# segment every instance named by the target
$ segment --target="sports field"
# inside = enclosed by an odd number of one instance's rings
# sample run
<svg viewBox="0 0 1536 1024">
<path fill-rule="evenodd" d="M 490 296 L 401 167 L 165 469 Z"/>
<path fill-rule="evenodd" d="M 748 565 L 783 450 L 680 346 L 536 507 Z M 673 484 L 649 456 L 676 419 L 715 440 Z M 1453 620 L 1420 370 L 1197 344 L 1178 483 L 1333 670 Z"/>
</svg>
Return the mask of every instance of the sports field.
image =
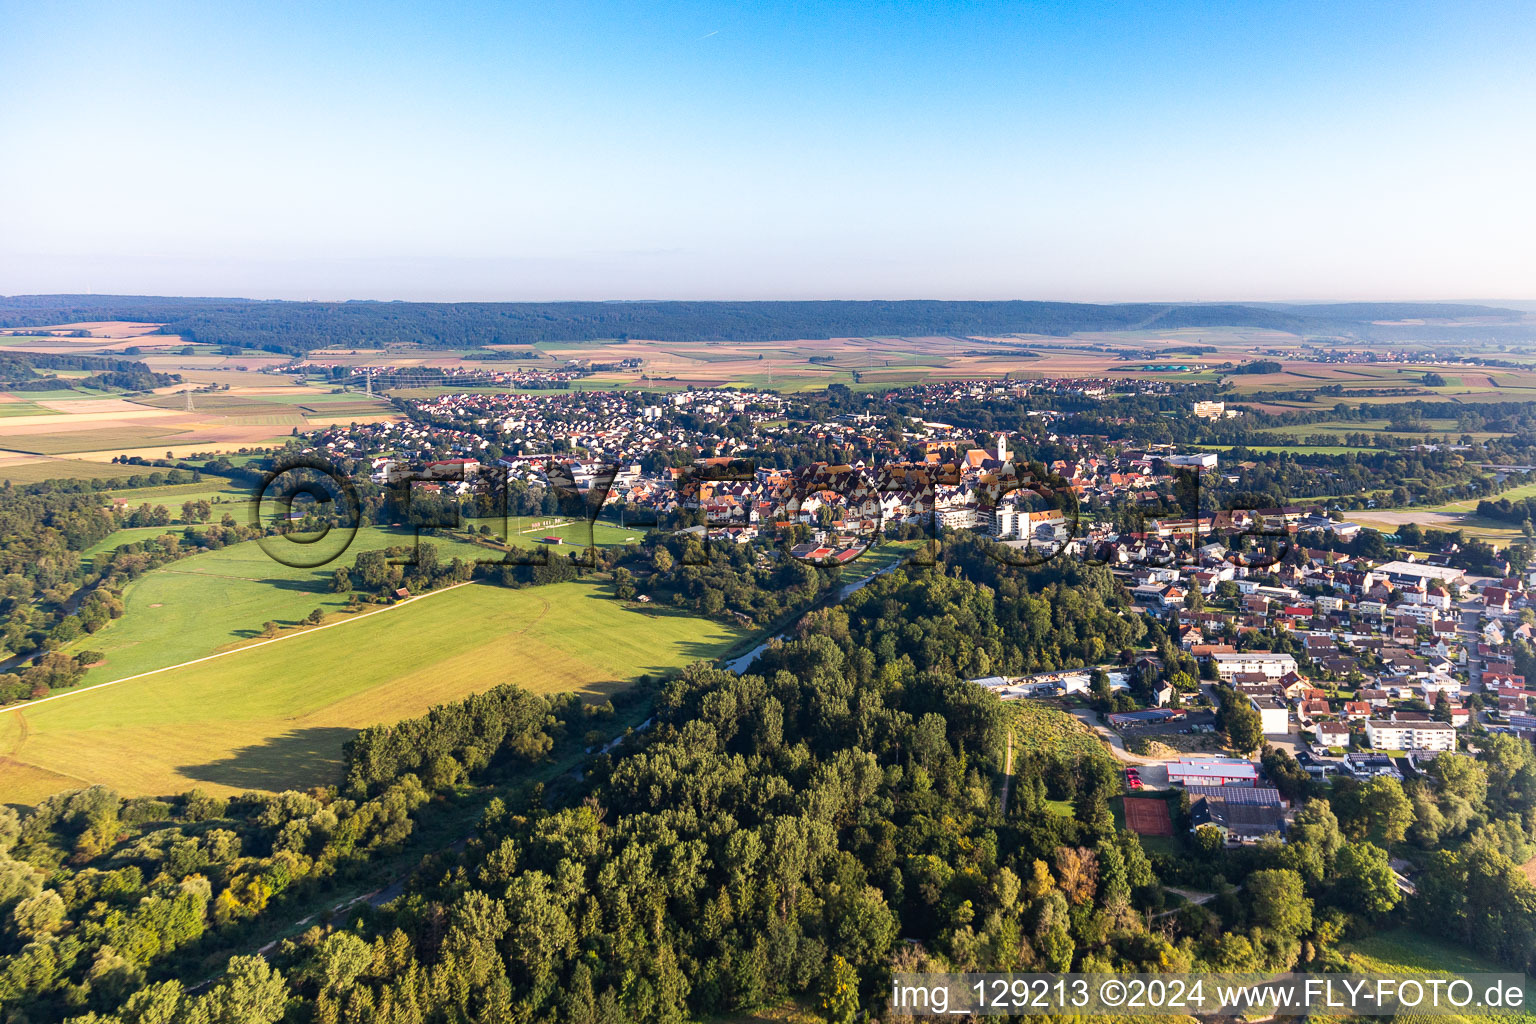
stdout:
<svg viewBox="0 0 1536 1024">
<path fill-rule="evenodd" d="M 1167 801 L 1162 799 L 1125 797 L 1124 802 L 1124 815 L 1127 827 L 1140 836 L 1149 836 L 1172 837 L 1173 830 Z"/>
<path fill-rule="evenodd" d="M 420 715 L 432 706 L 507 682 L 540 692 L 607 693 L 644 673 L 657 673 L 720 654 L 743 636 L 734 628 L 670 609 L 639 608 L 613 600 L 606 585 L 582 581 L 518 590 L 474 584 L 434 593 L 395 607 L 210 660 L 0 713 L 0 803 L 32 803 L 47 793 L 100 782 L 126 795 L 176 793 L 195 786 L 226 793 L 308 787 L 337 781 L 342 744 L 360 727 Z"/>
</svg>

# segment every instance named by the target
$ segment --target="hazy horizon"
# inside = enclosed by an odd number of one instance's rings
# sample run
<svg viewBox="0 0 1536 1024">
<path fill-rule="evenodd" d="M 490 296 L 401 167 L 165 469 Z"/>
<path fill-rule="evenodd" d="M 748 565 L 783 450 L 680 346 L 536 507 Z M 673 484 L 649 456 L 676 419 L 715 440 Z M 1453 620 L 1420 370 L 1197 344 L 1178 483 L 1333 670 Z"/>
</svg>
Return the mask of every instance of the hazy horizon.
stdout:
<svg viewBox="0 0 1536 1024">
<path fill-rule="evenodd" d="M 233 294 L 149 292 L 32 292 L 0 294 L 0 298 L 43 297 L 62 295 L 77 295 L 103 298 L 129 297 L 201 300 L 344 303 L 348 302 L 474 304 L 499 303 L 560 303 L 564 302 L 627 303 L 698 302 L 740 303 L 745 302 L 881 302 L 917 301 L 940 302 L 1058 302 L 1097 305 L 1126 305 L 1149 304 L 1193 305 L 1213 304 L 1243 306 L 1395 303 L 1476 305 L 1494 307 L 1502 306 L 1536 313 L 1536 298 L 1493 298 L 1431 297 L 1420 299 L 1396 299 L 1373 296 L 1274 298 L 1196 299 L 1156 297 L 1105 298 L 1093 300 L 1038 296 L 987 297 L 918 295 L 902 296 L 879 295 L 857 296 L 840 295 L 824 297 L 777 296 L 750 297 L 724 296 L 716 298 L 643 296 L 626 298 L 562 298 L 540 299 L 492 298 L 478 296 L 427 298 L 398 295 L 379 296 L 339 295 L 302 296 L 289 294 Z"/>
<path fill-rule="evenodd" d="M 928 298 L 1084 301 L 1447 301 L 1444 295 L 1530 294 L 1536 217 L 1536 72 L 1526 51 L 1536 7 L 1340 4 L 1129 9 L 1095 4 L 725 5 L 539 7 L 478 3 L 426 11 L 364 5 L 85 4 L 9 7 L 0 41 L 0 129 L 12 156 L 0 165 L 0 292 L 490 301 Z"/>
</svg>

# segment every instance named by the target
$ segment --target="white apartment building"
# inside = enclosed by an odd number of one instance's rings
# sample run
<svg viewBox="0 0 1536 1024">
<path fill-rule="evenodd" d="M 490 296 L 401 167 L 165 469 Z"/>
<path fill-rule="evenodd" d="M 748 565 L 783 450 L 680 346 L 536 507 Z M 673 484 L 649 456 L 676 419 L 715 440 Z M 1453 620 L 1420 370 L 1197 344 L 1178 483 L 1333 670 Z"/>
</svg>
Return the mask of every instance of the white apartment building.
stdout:
<svg viewBox="0 0 1536 1024">
<path fill-rule="evenodd" d="M 1279 678 L 1298 669 L 1298 664 L 1290 654 L 1267 652 L 1237 652 L 1233 653 L 1217 653 L 1212 655 L 1219 678 L 1227 682 L 1236 674 L 1261 673 L 1270 678 Z"/>
<path fill-rule="evenodd" d="M 1057 536 L 1064 532 L 1066 525 L 1065 515 L 1059 510 L 1028 511 L 1011 506 L 999 506 L 992 514 L 993 533 L 1001 539 L 1025 539 L 1037 537 L 1047 533 Z"/>
<path fill-rule="evenodd" d="M 1396 605 L 1392 607 L 1392 612 L 1397 615 L 1403 615 L 1413 619 L 1420 626 L 1427 626 L 1432 625 L 1439 619 L 1441 610 L 1437 605 L 1428 603 L 1414 603 L 1410 602 Z"/>
<path fill-rule="evenodd" d="M 1449 723 L 1430 721 L 1394 722 L 1374 719 L 1365 723 L 1366 735 L 1374 748 L 1389 750 L 1448 751 L 1455 750 L 1455 730 Z"/>
<path fill-rule="evenodd" d="M 1439 586 L 1434 586 L 1423 592 L 1415 589 L 1406 590 L 1405 600 L 1410 604 L 1420 604 L 1433 606 L 1444 612 L 1448 612 L 1451 607 L 1451 600 L 1448 592 Z"/>
<path fill-rule="evenodd" d="M 1249 701 L 1260 714 L 1263 734 L 1283 736 L 1289 733 L 1289 710 L 1285 704 L 1271 696 L 1257 696 L 1249 695 Z"/>
</svg>

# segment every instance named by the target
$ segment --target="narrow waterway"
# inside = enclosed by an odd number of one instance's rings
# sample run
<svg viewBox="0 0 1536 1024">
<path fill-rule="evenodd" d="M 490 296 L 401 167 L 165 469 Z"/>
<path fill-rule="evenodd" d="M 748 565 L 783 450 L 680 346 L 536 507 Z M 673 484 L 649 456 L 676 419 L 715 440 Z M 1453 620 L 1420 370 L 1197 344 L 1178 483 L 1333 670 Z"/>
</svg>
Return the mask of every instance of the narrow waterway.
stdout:
<svg viewBox="0 0 1536 1024">
<path fill-rule="evenodd" d="M 772 642 L 789 637 L 790 632 L 786 631 L 769 638 L 745 654 L 725 663 L 724 667 L 736 674 L 743 674 Z M 838 604 L 879 576 L 893 571 L 906 563 L 903 559 L 856 581 L 843 585 L 829 604 Z"/>
</svg>

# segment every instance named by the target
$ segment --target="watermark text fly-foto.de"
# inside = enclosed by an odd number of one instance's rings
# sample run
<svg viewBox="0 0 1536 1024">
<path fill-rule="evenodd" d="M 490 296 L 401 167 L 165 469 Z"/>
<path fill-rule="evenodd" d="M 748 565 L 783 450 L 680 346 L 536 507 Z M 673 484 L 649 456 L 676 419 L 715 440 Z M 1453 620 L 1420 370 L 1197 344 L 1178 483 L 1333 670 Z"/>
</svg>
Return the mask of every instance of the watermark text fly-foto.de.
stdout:
<svg viewBox="0 0 1536 1024">
<path fill-rule="evenodd" d="M 1074 1014 L 1222 1015 L 1331 1013 L 1361 1016 L 1392 1016 L 1403 1012 L 1436 1015 L 1522 1011 L 1525 1006 L 1525 977 L 1518 974 L 1443 975 L 1194 973 L 1188 974 L 936 974 L 899 973 L 893 976 L 887 1004 L 890 1015 L 920 1017 Z"/>
</svg>

